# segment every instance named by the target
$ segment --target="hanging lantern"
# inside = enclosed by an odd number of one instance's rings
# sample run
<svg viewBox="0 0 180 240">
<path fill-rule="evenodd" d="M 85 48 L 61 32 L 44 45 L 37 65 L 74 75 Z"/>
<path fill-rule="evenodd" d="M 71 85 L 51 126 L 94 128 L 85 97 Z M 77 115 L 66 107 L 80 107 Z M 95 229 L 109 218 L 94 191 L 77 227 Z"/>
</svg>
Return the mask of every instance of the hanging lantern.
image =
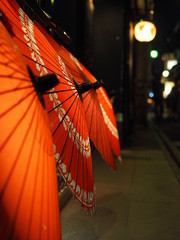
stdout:
<svg viewBox="0 0 180 240">
<path fill-rule="evenodd" d="M 147 21 L 142 21 L 142 20 L 136 24 L 134 30 L 134 34 L 136 39 L 141 42 L 149 42 L 153 40 L 155 38 L 156 34 L 156 29 L 155 25 L 151 22 Z"/>
</svg>

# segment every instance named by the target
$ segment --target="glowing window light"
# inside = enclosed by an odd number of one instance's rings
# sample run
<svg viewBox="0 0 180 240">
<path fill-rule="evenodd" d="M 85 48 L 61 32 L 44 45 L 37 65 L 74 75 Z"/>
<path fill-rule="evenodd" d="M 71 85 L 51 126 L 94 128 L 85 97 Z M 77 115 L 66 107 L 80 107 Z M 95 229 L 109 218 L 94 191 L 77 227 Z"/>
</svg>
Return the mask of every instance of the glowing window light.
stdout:
<svg viewBox="0 0 180 240">
<path fill-rule="evenodd" d="M 156 29 L 155 25 L 151 22 L 147 21 L 142 21 L 138 22 L 135 26 L 134 31 L 135 37 L 138 41 L 143 42 L 147 42 L 151 41 L 155 38 L 156 34 Z"/>
<path fill-rule="evenodd" d="M 164 77 L 168 77 L 169 75 L 169 71 L 168 70 L 164 70 L 162 73 L 163 78 Z"/>
<path fill-rule="evenodd" d="M 89 0 L 89 6 L 91 11 L 93 12 L 94 10 L 94 5 L 93 0 Z"/>
<path fill-rule="evenodd" d="M 170 70 L 173 66 L 177 65 L 178 61 L 176 60 L 168 60 L 167 63 L 167 69 Z"/>
<path fill-rule="evenodd" d="M 175 84 L 173 83 L 175 82 L 170 82 L 166 81 L 165 84 L 163 95 L 164 98 L 168 98 L 167 97 L 170 93 Z"/>
</svg>

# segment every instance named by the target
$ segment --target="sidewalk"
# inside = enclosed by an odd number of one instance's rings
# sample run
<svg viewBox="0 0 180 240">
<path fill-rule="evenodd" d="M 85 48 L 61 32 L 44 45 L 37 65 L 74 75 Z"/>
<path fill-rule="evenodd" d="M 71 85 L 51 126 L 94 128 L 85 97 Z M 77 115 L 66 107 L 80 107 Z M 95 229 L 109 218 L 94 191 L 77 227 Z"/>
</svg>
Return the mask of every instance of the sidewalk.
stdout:
<svg viewBox="0 0 180 240">
<path fill-rule="evenodd" d="M 72 197 L 61 211 L 61 220 L 62 240 L 141 240 L 179 240 L 180 232 L 180 186 L 169 161 L 169 156 L 165 153 L 160 140 L 153 129 L 150 126 L 145 128 L 141 127 L 135 129 L 132 146 L 122 150 L 123 165 L 117 162 L 117 172 L 114 173 L 101 158 L 97 152 L 93 150 L 93 157 L 94 175 L 97 199 L 97 204 L 96 215 L 92 216 L 86 213 Z M 178 173 L 180 169 L 176 169 Z"/>
</svg>

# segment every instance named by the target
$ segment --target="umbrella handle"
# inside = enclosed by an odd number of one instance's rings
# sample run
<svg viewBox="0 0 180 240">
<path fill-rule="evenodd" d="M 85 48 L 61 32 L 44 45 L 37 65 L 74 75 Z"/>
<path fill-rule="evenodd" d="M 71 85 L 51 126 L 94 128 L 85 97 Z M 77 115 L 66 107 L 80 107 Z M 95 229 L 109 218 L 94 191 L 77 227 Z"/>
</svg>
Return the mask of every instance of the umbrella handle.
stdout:
<svg viewBox="0 0 180 240">
<path fill-rule="evenodd" d="M 104 85 L 104 84 L 103 80 L 97 81 L 94 83 L 92 83 L 89 81 L 79 84 L 78 84 L 74 78 L 73 79 L 74 83 L 76 87 L 78 93 L 82 101 L 83 101 L 82 97 L 82 93 L 83 95 L 86 91 L 87 92 L 92 89 L 95 91 L 95 90 Z"/>
<path fill-rule="evenodd" d="M 45 107 L 45 105 L 44 100 L 42 95 L 45 94 L 46 91 L 49 90 L 55 86 L 59 83 L 59 81 L 56 74 L 50 74 L 39 77 L 35 77 L 32 71 L 29 66 L 27 66 L 28 72 L 31 79 L 34 87 L 38 96 L 39 99 L 44 109 Z"/>
<path fill-rule="evenodd" d="M 99 81 L 95 81 L 97 82 L 93 83 L 93 89 L 95 90 L 99 88 L 100 87 L 104 86 L 104 83 L 102 79 Z"/>
</svg>

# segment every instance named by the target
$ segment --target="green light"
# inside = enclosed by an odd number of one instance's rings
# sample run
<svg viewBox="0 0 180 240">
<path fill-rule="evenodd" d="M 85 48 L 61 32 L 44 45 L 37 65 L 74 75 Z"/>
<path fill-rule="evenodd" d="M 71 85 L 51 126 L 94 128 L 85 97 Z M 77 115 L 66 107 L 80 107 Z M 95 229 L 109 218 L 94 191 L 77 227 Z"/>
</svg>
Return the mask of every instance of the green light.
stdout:
<svg viewBox="0 0 180 240">
<path fill-rule="evenodd" d="M 51 0 L 51 4 L 53 7 L 54 3 L 54 0 Z"/>
<path fill-rule="evenodd" d="M 156 50 L 151 50 L 150 53 L 151 58 L 157 58 L 158 56 L 158 51 Z"/>
</svg>

